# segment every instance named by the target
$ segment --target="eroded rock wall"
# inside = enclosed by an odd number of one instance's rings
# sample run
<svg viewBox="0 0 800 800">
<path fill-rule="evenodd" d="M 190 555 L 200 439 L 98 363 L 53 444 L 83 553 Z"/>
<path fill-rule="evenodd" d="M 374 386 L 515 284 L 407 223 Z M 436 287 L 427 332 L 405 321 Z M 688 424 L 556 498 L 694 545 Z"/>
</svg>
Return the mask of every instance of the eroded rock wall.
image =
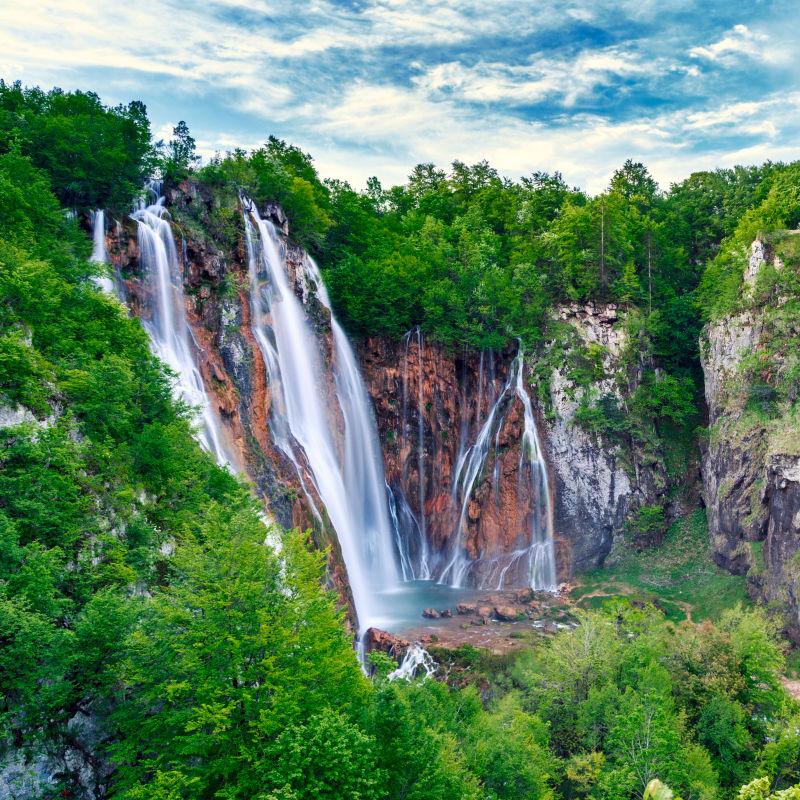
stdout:
<svg viewBox="0 0 800 800">
<path fill-rule="evenodd" d="M 546 441 L 555 479 L 555 516 L 557 529 L 571 544 L 572 568 L 578 571 L 601 565 L 610 551 L 616 534 L 621 532 L 633 499 L 634 485 L 623 465 L 620 447 L 600 441 L 576 424 L 575 416 L 580 400 L 580 392 L 571 385 L 566 367 L 561 365 L 552 372 L 549 388 L 552 410 L 546 428 Z M 617 325 L 617 309 L 611 305 L 602 306 L 573 304 L 559 308 L 556 317 L 572 327 L 584 343 L 594 343 L 606 349 L 603 358 L 604 378 L 597 388 L 603 393 L 620 394 L 613 378 L 625 341 L 624 333 Z"/>
<path fill-rule="evenodd" d="M 454 578 L 448 567 L 460 546 L 471 563 L 463 582 L 480 586 L 526 586 L 530 579 L 528 562 L 520 554 L 530 545 L 536 504 L 535 485 L 528 477 L 529 462 L 522 452 L 524 407 L 509 385 L 516 351 L 495 352 L 451 351 L 429 341 L 417 330 L 397 342 L 373 337 L 360 344 L 359 353 L 366 385 L 374 404 L 384 460 L 386 479 L 392 494 L 395 513 L 404 539 L 410 543 L 408 555 L 416 578 Z M 467 461 L 483 441 L 487 452 L 472 482 Z M 568 575 L 569 559 L 556 536 L 556 562 L 562 579 Z"/>
<path fill-rule="evenodd" d="M 752 363 L 773 375 L 780 376 L 793 353 L 775 352 L 769 345 L 777 333 L 770 310 L 751 305 L 747 310 L 716 320 L 705 328 L 700 348 L 709 418 L 709 434 L 703 446 L 702 470 L 703 488 L 714 558 L 722 566 L 737 574 L 747 575 L 751 594 L 781 611 L 788 631 L 794 640 L 800 642 L 800 451 L 797 421 L 786 403 L 771 401 L 768 386 L 754 384 Z M 745 293 L 749 293 L 762 267 L 768 263 L 783 267 L 765 242 L 757 240 L 753 245 L 745 273 Z"/>
</svg>

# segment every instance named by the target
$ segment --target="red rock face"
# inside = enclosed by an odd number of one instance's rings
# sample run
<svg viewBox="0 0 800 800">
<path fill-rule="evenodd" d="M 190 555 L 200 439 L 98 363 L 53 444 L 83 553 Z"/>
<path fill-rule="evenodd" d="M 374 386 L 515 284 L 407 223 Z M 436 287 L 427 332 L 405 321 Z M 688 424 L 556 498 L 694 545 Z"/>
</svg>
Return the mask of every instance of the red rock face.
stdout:
<svg viewBox="0 0 800 800">
<path fill-rule="evenodd" d="M 507 567 L 502 586 L 527 586 L 530 578 L 527 558 L 520 558 L 510 564 L 510 555 L 529 546 L 536 506 L 527 458 L 520 458 L 525 416 L 521 401 L 511 393 L 503 394 L 515 353 L 448 352 L 413 332 L 398 343 L 373 337 L 360 344 L 360 357 L 365 383 L 374 403 L 388 483 L 394 495 L 398 521 L 405 540 L 409 542 L 409 558 L 415 577 L 423 577 L 426 562 L 430 577 L 452 579 L 447 566 L 460 546 L 472 563 L 462 583 L 494 588 L 500 584 L 502 570 Z M 487 453 L 469 494 L 465 497 L 463 462 L 494 409 L 495 418 Z M 563 578 L 570 562 L 562 542 L 558 563 Z"/>
</svg>

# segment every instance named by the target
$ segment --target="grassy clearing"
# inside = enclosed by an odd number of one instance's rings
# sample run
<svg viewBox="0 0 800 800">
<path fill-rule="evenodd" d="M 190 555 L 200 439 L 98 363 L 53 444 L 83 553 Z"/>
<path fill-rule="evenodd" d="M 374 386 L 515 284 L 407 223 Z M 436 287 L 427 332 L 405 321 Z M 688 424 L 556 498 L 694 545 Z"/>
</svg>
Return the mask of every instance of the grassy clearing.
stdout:
<svg viewBox="0 0 800 800">
<path fill-rule="evenodd" d="M 576 605 L 586 608 L 598 608 L 610 599 L 624 597 L 634 600 L 653 602 L 664 611 L 667 618 L 676 621 L 688 619 L 699 621 L 706 619 L 716 620 L 724 610 L 738 603 L 749 604 L 744 578 L 732 575 L 717 567 L 711 559 L 705 512 L 700 509 L 677 521 L 671 526 L 663 542 L 659 547 L 637 553 L 630 549 L 613 565 L 580 575 L 571 596 Z"/>
</svg>

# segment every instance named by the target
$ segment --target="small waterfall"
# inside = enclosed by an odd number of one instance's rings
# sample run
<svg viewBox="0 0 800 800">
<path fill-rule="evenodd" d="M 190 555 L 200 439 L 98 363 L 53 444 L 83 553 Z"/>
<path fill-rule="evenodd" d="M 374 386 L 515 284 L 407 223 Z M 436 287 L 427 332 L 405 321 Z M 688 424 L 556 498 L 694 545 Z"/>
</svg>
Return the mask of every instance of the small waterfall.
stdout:
<svg viewBox="0 0 800 800">
<path fill-rule="evenodd" d="M 336 533 L 346 567 L 361 632 L 381 621 L 386 609 L 381 594 L 397 586 L 399 579 L 394 555 L 392 526 L 376 426 L 351 346 L 343 330 L 331 313 L 333 385 L 330 397 L 326 381 L 324 340 L 316 337 L 304 303 L 299 300 L 289 282 L 286 262 L 274 225 L 261 218 L 255 206 L 243 198 L 250 270 L 253 332 L 263 354 L 273 390 L 272 433 L 274 441 L 294 465 L 304 489 L 319 519 L 323 510 Z M 330 311 L 330 302 L 315 263 L 307 256 L 297 281 L 302 284 L 304 302 L 314 297 Z M 317 507 L 317 497 L 325 509 Z"/>
<path fill-rule="evenodd" d="M 174 395 L 196 411 L 196 434 L 202 446 L 214 456 L 219 464 L 233 469 L 234 461 L 228 454 L 220 424 L 214 413 L 196 361 L 197 348 L 185 317 L 182 270 L 179 263 L 176 248 L 163 197 L 159 197 L 152 205 L 145 206 L 143 202 L 131 216 L 138 224 L 137 238 L 142 266 L 151 291 L 151 319 L 142 321 L 157 355 L 166 363 L 176 376 Z M 101 222 L 95 214 L 95 243 Z M 147 188 L 157 195 L 157 184 Z"/>
<path fill-rule="evenodd" d="M 553 511 L 547 470 L 529 395 L 524 385 L 523 349 L 520 343 L 518 355 L 514 391 L 524 408 L 524 429 L 520 457 L 519 473 L 521 481 L 526 471 L 531 484 L 531 495 L 532 499 L 530 543 L 526 550 L 531 589 L 557 590 L 557 578 L 555 562 L 553 532 Z M 502 587 L 505 574 L 514 562 L 510 562 L 499 577 L 498 588 Z"/>
<path fill-rule="evenodd" d="M 92 231 L 93 249 L 90 257 L 90 261 L 104 264 L 108 264 L 110 260 L 107 253 L 105 237 L 105 214 L 104 210 L 98 209 L 92 214 Z M 96 286 L 107 294 L 114 294 L 114 282 L 108 276 L 99 276 L 94 279 Z"/>
<path fill-rule="evenodd" d="M 438 664 L 434 661 L 428 652 L 417 643 L 413 643 L 409 647 L 399 667 L 387 676 L 388 680 L 403 679 L 409 681 L 416 677 L 417 671 L 421 669 L 424 673 L 423 680 L 433 676 L 438 668 Z"/>
<path fill-rule="evenodd" d="M 535 589 L 555 590 L 556 586 L 552 510 L 547 474 L 529 395 L 524 386 L 523 351 L 521 345 L 502 391 L 494 398 L 494 382 L 491 389 L 489 412 L 472 445 L 460 455 L 455 468 L 452 492 L 454 500 L 460 500 L 460 511 L 448 560 L 437 581 L 455 587 L 463 587 L 477 562 L 469 558 L 463 543 L 470 499 L 484 471 L 490 452 L 498 452 L 500 431 L 512 397 L 517 397 L 523 405 L 524 422 L 519 469 L 520 480 L 526 479 L 531 481 L 531 504 L 529 530 L 518 532 L 519 547 L 513 551 L 489 559 L 489 572 L 477 579 L 479 588 L 503 589 L 508 570 L 518 569 L 521 561 L 527 559 L 528 584 Z M 492 475 L 492 495 L 498 492 L 499 471 L 495 469 Z"/>
<path fill-rule="evenodd" d="M 468 510 L 469 502 L 478 479 L 482 472 L 491 448 L 494 433 L 503 424 L 500 408 L 507 396 L 513 377 L 513 368 L 503 390 L 491 406 L 489 412 L 472 445 L 464 452 L 456 463 L 452 488 L 453 500 L 460 498 L 460 511 L 450 557 L 437 582 L 461 588 L 465 578 L 473 563 L 468 557 L 463 544 L 463 536 Z"/>
</svg>

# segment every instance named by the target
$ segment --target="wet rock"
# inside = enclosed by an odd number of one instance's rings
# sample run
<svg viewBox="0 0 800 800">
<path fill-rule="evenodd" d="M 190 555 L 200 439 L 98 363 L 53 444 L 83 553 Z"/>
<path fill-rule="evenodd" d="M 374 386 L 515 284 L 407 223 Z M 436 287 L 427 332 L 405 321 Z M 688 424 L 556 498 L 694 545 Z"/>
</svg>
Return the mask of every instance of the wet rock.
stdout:
<svg viewBox="0 0 800 800">
<path fill-rule="evenodd" d="M 449 609 L 444 609 L 440 611 L 440 616 L 443 618 L 452 618 L 453 615 L 451 610 Z"/>
<path fill-rule="evenodd" d="M 437 619 L 440 617 L 440 613 L 434 608 L 425 608 L 422 613 L 422 617 L 433 619 Z"/>
<path fill-rule="evenodd" d="M 456 610 L 459 615 L 474 615 L 478 613 L 477 607 L 475 604 L 467 603 L 458 603 Z"/>
<path fill-rule="evenodd" d="M 405 654 L 410 645 L 410 642 L 400 637 L 375 627 L 371 627 L 364 633 L 364 647 L 366 652 L 377 651 L 383 652 L 397 659 L 401 659 Z"/>
<path fill-rule="evenodd" d="M 212 375 L 214 379 L 220 383 L 227 383 L 227 377 L 225 373 L 215 361 L 211 366 Z"/>
<path fill-rule="evenodd" d="M 508 605 L 500 605 L 494 607 L 494 614 L 496 618 L 502 621 L 515 621 L 523 613 L 515 607 Z"/>
</svg>

